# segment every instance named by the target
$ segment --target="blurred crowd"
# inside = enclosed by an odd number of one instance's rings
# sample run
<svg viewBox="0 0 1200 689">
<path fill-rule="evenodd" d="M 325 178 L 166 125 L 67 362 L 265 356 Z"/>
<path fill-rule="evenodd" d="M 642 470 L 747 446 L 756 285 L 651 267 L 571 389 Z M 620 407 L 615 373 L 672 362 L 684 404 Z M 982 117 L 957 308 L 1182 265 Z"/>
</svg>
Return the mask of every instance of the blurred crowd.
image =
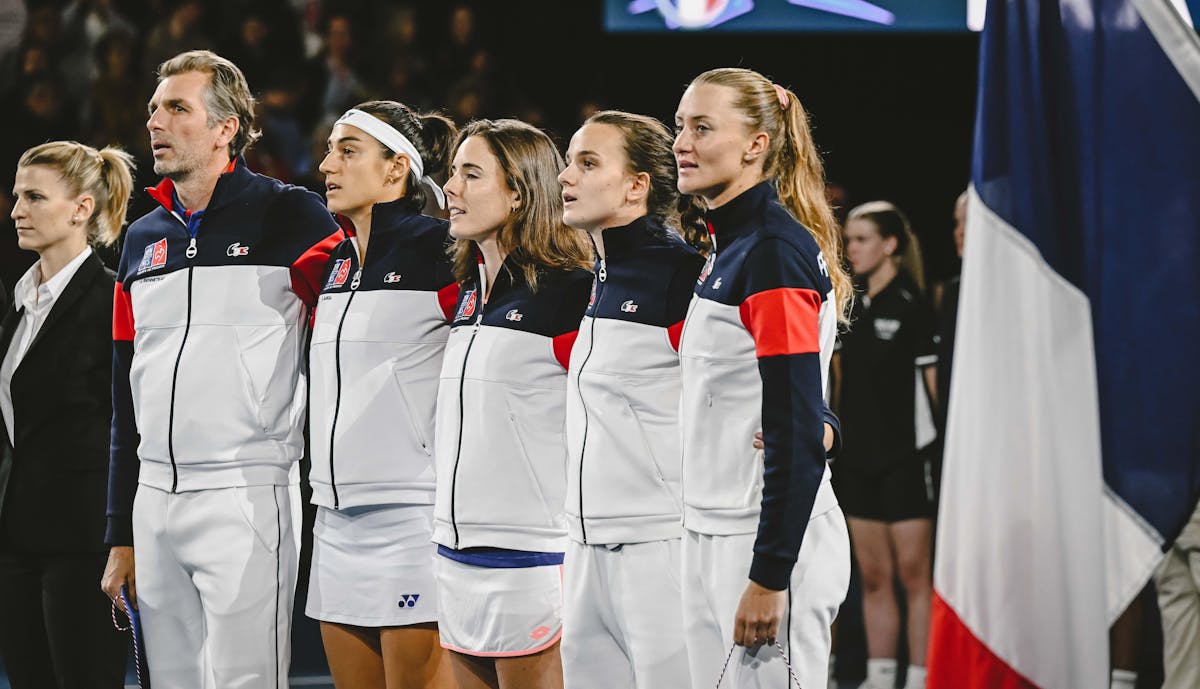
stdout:
<svg viewBox="0 0 1200 689">
<path fill-rule="evenodd" d="M 404 4 L 341 0 L 0 0 L 0 89 L 14 125 L 0 144 L 0 160 L 13 161 L 26 149 L 49 139 L 75 139 L 97 146 L 119 144 L 136 156 L 143 179 L 150 166 L 144 106 L 155 86 L 155 68 L 164 60 L 187 49 L 208 48 L 230 58 L 243 69 L 259 102 L 258 120 L 265 136 L 250 152 L 251 168 L 286 181 L 312 186 L 331 121 L 353 104 L 375 96 L 398 97 L 417 109 L 442 108 L 459 123 L 481 116 L 515 115 L 539 125 L 544 118 L 539 109 L 501 98 L 508 92 L 497 80 L 493 52 L 472 5 L 448 3 Z M 12 164 L 5 164 L 0 183 L 11 189 Z"/>
</svg>

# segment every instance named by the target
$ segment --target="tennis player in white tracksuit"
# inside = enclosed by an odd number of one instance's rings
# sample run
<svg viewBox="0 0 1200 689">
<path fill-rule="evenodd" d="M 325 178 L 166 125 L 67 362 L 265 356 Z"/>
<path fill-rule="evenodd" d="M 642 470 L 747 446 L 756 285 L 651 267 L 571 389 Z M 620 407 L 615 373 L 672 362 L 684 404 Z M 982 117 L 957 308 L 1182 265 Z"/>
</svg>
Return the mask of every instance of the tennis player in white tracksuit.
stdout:
<svg viewBox="0 0 1200 689">
<path fill-rule="evenodd" d="M 823 686 L 827 681 L 831 624 L 846 593 L 850 567 L 848 529 L 832 489 L 822 441 L 823 396 L 842 295 L 848 295 L 848 283 L 838 261 L 838 228 L 823 194 L 824 181 L 803 110 L 795 95 L 747 69 L 718 69 L 699 75 L 685 91 L 677 111 L 675 151 L 680 170 L 679 190 L 703 197 L 714 245 L 686 318 L 680 343 L 683 480 L 683 590 L 685 623 L 693 687 L 708 689 L 726 674 L 724 686 L 750 688 L 787 686 L 791 671 L 801 687 Z M 757 454 L 743 440 L 761 427 L 765 450 Z"/>
<path fill-rule="evenodd" d="M 433 429 L 439 371 L 458 292 L 447 253 L 447 222 L 420 214 L 429 192 L 442 204 L 443 197 L 428 171 L 445 169 L 445 161 L 433 159 L 430 151 L 446 151 L 455 132 L 449 121 L 437 115 L 420 116 L 396 101 L 369 101 L 349 110 L 332 128 L 328 152 L 319 169 L 325 174 L 327 202 L 352 235 L 335 249 L 326 270 L 314 322 L 310 361 L 310 420 L 312 500 L 317 505 L 307 614 L 321 621 L 322 636 L 334 681 L 340 687 L 378 689 L 401 678 L 416 678 L 427 689 L 453 686 L 453 676 L 437 632 L 437 599 L 433 573 L 432 515 L 434 498 Z"/>
</svg>

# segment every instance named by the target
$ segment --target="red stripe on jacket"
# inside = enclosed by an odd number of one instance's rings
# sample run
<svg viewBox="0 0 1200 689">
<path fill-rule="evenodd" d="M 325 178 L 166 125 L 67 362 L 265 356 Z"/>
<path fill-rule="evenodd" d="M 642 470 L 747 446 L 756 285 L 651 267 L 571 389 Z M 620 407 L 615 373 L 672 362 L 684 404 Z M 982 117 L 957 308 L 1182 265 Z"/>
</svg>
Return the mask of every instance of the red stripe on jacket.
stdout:
<svg viewBox="0 0 1200 689">
<path fill-rule="evenodd" d="M 304 252 L 291 266 L 291 284 L 293 292 L 299 296 L 304 303 L 310 307 L 314 307 L 321 292 L 325 268 L 332 252 L 346 236 L 343 230 L 339 228 Z"/>
<path fill-rule="evenodd" d="M 113 341 L 133 341 L 136 332 L 131 302 L 129 293 L 123 289 L 123 283 L 117 282 L 114 286 L 113 315 Z"/>
<path fill-rule="evenodd" d="M 553 350 L 555 356 L 564 370 L 568 369 L 572 349 L 578 335 L 578 329 L 553 337 Z"/>
<path fill-rule="evenodd" d="M 438 292 L 439 305 L 446 318 L 447 322 L 452 322 L 454 317 L 457 303 L 460 291 L 460 285 L 456 282 L 441 288 Z"/>
<path fill-rule="evenodd" d="M 758 358 L 781 355 L 815 353 L 820 351 L 819 324 L 820 296 L 815 290 L 799 288 L 775 288 L 751 295 L 740 306 L 741 320 L 753 337 Z"/>
</svg>

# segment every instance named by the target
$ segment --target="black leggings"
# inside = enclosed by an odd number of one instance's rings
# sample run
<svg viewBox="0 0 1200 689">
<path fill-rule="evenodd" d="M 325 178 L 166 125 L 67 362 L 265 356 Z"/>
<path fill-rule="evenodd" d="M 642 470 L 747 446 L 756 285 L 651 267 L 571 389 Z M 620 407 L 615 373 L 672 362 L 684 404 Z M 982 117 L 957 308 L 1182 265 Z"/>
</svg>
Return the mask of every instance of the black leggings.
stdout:
<svg viewBox="0 0 1200 689">
<path fill-rule="evenodd" d="M 106 560 L 106 554 L 38 555 L 0 551 L 0 650 L 12 689 L 119 689 L 123 688 L 129 643 L 128 633 L 117 632 L 112 624 L 109 600 L 99 588 Z"/>
</svg>

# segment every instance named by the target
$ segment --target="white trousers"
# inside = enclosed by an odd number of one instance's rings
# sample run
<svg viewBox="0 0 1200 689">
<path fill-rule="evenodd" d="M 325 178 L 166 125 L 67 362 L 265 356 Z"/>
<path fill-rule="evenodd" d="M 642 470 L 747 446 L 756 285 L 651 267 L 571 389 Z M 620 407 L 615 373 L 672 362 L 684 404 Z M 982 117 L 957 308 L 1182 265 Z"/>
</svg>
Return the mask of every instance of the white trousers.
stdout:
<svg viewBox="0 0 1200 689">
<path fill-rule="evenodd" d="M 691 689 L 683 627 L 680 538 L 621 546 L 617 549 L 569 542 L 564 562 L 564 633 L 561 647 L 565 689 Z"/>
<path fill-rule="evenodd" d="M 685 529 L 683 539 L 683 592 L 685 633 L 693 687 L 699 689 L 781 689 L 794 686 L 779 651 L 773 647 L 733 648 L 734 621 L 738 604 L 747 586 L 755 534 L 720 536 L 698 534 Z M 797 562 L 793 569 L 788 590 L 788 608 L 780 628 L 778 640 L 788 652 L 788 659 L 801 688 L 825 687 L 828 682 L 828 662 L 831 649 L 831 625 L 847 593 L 850 571 L 850 546 L 846 522 L 839 506 L 809 520 Z M 733 653 L 719 688 L 716 684 L 732 648 Z"/>
<path fill-rule="evenodd" d="M 260 486 L 204 490 L 173 494 L 140 484 L 136 495 L 133 513 L 134 545 L 138 602 L 143 625 L 152 684 L 157 689 L 286 689 L 290 654 L 290 630 L 298 557 L 293 521 L 293 505 L 299 505 L 298 487 Z"/>
<path fill-rule="evenodd" d="M 1155 575 L 1155 580 L 1163 630 L 1164 662 L 1164 678 L 1163 689 L 1194 689 L 1200 686 L 1200 507 L 1198 507 L 1176 541 L 1168 551 Z"/>
</svg>

